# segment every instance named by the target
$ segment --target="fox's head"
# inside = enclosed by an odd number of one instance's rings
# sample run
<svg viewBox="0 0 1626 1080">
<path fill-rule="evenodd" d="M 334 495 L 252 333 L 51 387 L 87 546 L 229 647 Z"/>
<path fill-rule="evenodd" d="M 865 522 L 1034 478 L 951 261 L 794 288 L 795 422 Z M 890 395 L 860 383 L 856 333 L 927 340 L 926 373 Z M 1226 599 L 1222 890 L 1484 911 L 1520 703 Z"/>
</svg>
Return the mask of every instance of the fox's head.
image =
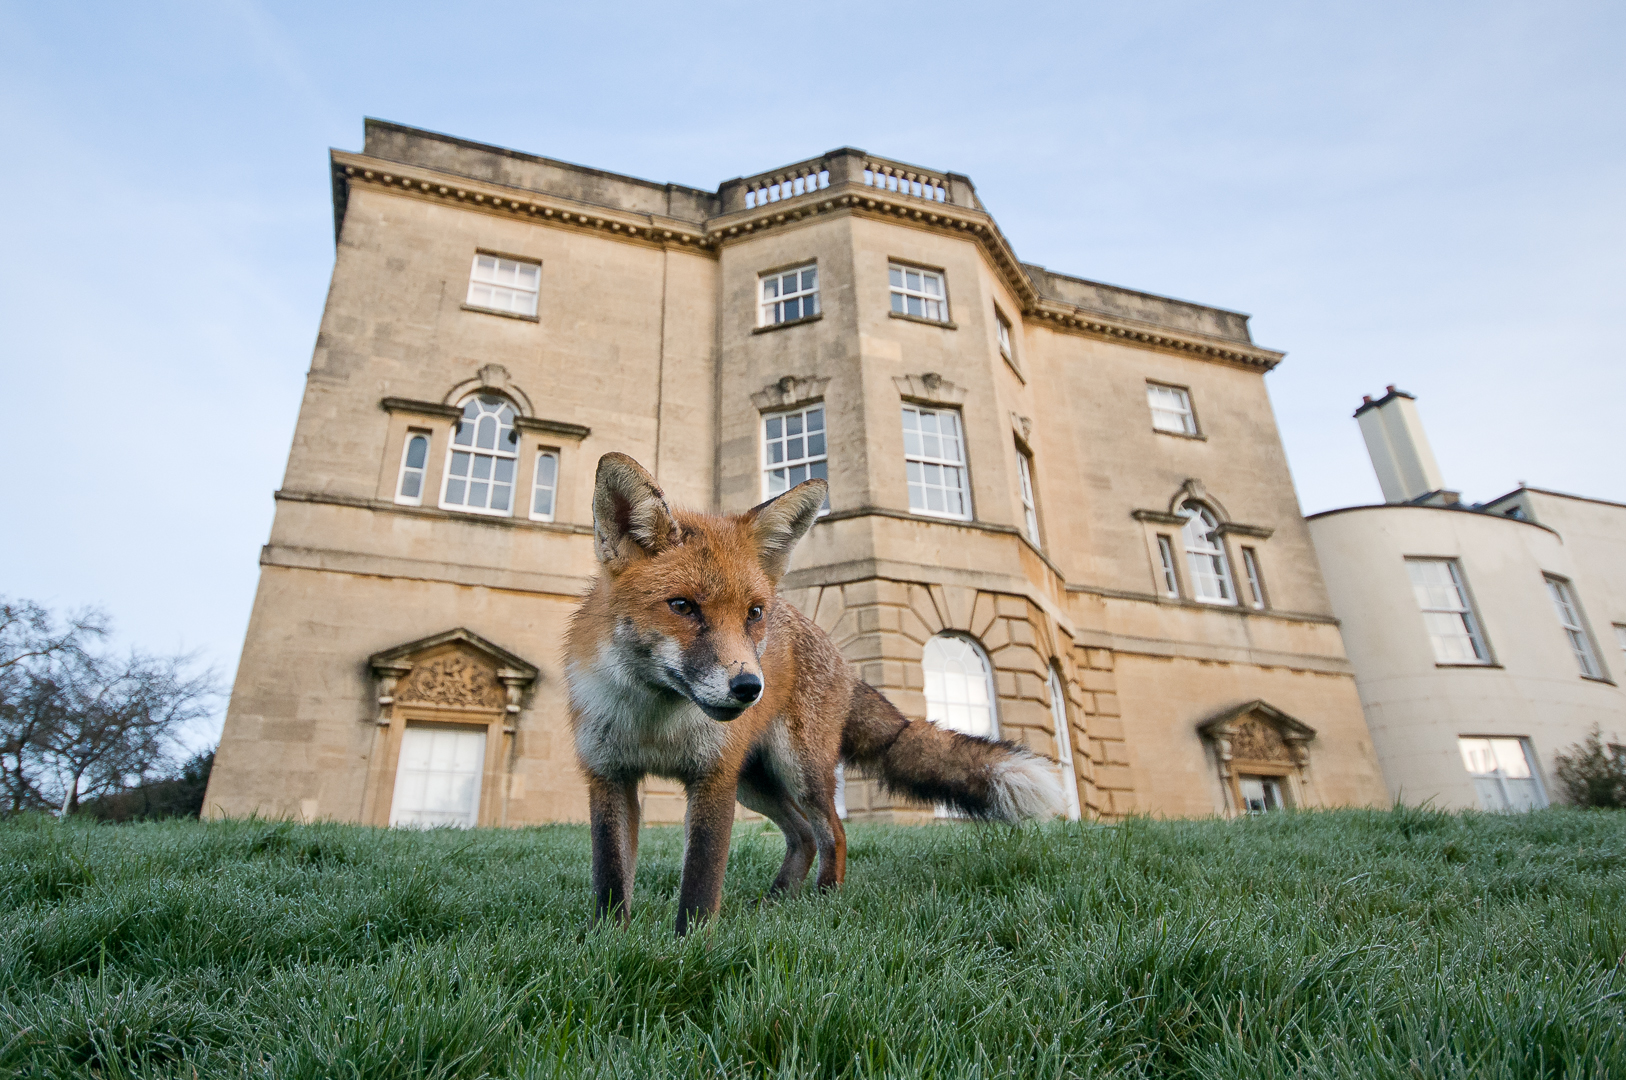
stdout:
<svg viewBox="0 0 1626 1080">
<path fill-rule="evenodd" d="M 716 721 L 732 720 L 756 702 L 764 693 L 762 658 L 777 588 L 794 546 L 811 527 L 826 496 L 826 481 L 813 478 L 741 515 L 719 516 L 673 511 L 651 475 L 629 456 L 610 452 L 599 461 L 593 505 L 596 552 L 606 574 L 617 661 L 646 683 L 686 697 Z"/>
</svg>

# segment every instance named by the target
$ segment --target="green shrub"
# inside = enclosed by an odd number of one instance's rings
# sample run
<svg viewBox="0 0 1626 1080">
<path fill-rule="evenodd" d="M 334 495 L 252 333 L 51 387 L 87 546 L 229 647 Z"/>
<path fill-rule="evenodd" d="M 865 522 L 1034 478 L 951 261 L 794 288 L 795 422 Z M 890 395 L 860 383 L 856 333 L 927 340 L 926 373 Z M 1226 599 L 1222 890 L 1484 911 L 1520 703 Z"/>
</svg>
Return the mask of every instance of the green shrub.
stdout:
<svg viewBox="0 0 1626 1080">
<path fill-rule="evenodd" d="M 1569 800 L 1576 805 L 1587 807 L 1626 808 L 1626 746 L 1615 742 L 1603 743 L 1600 728 L 1595 724 L 1592 731 L 1583 742 L 1573 745 L 1570 752 L 1558 754 L 1555 759 L 1555 772 Z"/>
</svg>

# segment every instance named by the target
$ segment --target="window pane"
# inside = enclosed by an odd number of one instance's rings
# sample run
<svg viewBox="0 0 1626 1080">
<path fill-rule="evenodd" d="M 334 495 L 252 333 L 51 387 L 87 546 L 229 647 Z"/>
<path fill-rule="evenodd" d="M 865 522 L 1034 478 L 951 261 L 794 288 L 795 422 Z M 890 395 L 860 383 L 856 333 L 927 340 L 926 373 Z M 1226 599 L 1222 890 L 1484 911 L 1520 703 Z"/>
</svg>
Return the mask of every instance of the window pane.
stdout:
<svg viewBox="0 0 1626 1080">
<path fill-rule="evenodd" d="M 538 515 L 551 517 L 553 512 L 553 492 L 550 488 L 538 487 L 535 493 L 533 508 L 533 513 Z"/>
<path fill-rule="evenodd" d="M 451 474 L 454 476 L 463 477 L 468 475 L 471 454 L 461 452 L 454 452 L 452 456 Z"/>
<path fill-rule="evenodd" d="M 918 316 L 923 316 L 924 311 L 922 300 L 918 297 L 910 295 L 906 299 L 906 310 L 907 314 Z"/>
<path fill-rule="evenodd" d="M 428 439 L 422 436 L 415 436 L 410 440 L 406 457 L 407 468 L 420 469 L 424 467 L 428 446 Z"/>
<path fill-rule="evenodd" d="M 452 479 L 448 481 L 446 492 L 446 503 L 454 505 L 465 505 L 464 495 L 465 481 L 458 479 Z"/>
<path fill-rule="evenodd" d="M 504 484 L 493 484 L 492 489 L 490 507 L 499 510 L 507 510 L 509 506 L 509 501 L 511 486 Z"/>
<path fill-rule="evenodd" d="M 484 482 L 470 482 L 468 489 L 467 505 L 476 507 L 485 508 L 487 504 L 488 490 L 489 485 Z"/>
<path fill-rule="evenodd" d="M 809 456 L 817 456 L 825 453 L 825 436 L 821 433 L 809 435 L 807 442 L 807 452 Z"/>
<path fill-rule="evenodd" d="M 806 414 L 806 427 L 809 432 L 818 431 L 822 431 L 824 426 L 824 416 L 822 408 L 815 408 L 809 410 Z"/>
<path fill-rule="evenodd" d="M 557 459 L 551 454 L 544 454 L 539 456 L 537 469 L 538 483 L 551 487 L 555 484 L 557 473 Z"/>
<path fill-rule="evenodd" d="M 417 472 L 406 472 L 402 478 L 401 495 L 407 498 L 416 498 L 420 495 L 422 475 Z"/>
<path fill-rule="evenodd" d="M 486 455 L 473 455 L 473 462 L 472 475 L 478 479 L 490 479 L 493 459 Z"/>
<path fill-rule="evenodd" d="M 897 287 L 902 287 L 904 283 L 903 276 L 903 271 L 898 267 L 894 266 L 889 268 L 890 285 Z"/>
<path fill-rule="evenodd" d="M 767 419 L 765 424 L 767 438 L 772 439 L 779 439 L 782 434 L 782 427 L 783 421 L 781 417 L 774 416 Z"/>
<path fill-rule="evenodd" d="M 785 430 L 787 435 L 799 435 L 802 431 L 802 416 L 799 414 L 793 414 L 785 418 Z M 798 456 L 794 454 L 790 456 Z"/>
<path fill-rule="evenodd" d="M 891 310 L 898 313 L 904 313 L 904 298 L 902 294 L 898 293 L 891 293 Z"/>
<path fill-rule="evenodd" d="M 515 467 L 515 460 L 510 458 L 497 458 L 495 462 L 495 480 L 504 483 L 512 483 Z"/>
</svg>

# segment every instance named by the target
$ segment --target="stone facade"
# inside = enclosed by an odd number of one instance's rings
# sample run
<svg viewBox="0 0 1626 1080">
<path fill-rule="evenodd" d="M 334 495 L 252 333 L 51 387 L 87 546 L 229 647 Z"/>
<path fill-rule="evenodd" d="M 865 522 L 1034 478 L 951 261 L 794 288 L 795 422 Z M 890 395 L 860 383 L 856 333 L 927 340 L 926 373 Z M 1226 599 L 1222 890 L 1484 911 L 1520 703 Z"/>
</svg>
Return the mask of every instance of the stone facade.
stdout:
<svg viewBox="0 0 1626 1080">
<path fill-rule="evenodd" d="M 402 731 L 432 723 L 488 732 L 478 820 L 492 825 L 585 818 L 585 794 L 570 744 L 559 652 L 568 615 L 595 570 L 590 540 L 592 471 L 601 453 L 623 450 L 647 465 L 677 504 L 737 513 L 764 498 L 764 416 L 821 404 L 827 425 L 831 509 L 798 549 L 782 591 L 834 637 L 861 674 L 913 716 L 928 713 L 922 650 L 937 633 L 971 637 L 991 663 L 1000 735 L 1057 754 L 1052 681 L 1059 680 L 1081 807 L 1089 816 L 1233 814 L 1238 805 L 1212 721 L 1248 704 L 1301 725 L 1305 773 L 1287 796 L 1298 806 L 1378 802 L 1385 796 L 1347 659 L 1277 436 L 1263 377 L 1282 357 L 1251 342 L 1246 316 L 1056 274 L 1019 261 L 965 176 L 909 167 L 848 148 L 708 192 L 634 179 L 370 120 L 363 153 L 332 153 L 338 256 L 207 803 L 208 812 L 386 822 Z M 450 449 L 463 403 L 478 395 L 507 403 L 516 418 L 515 511 L 478 513 L 444 505 Z M 963 433 L 971 513 L 961 521 L 911 511 L 900 408 L 952 410 Z M 479 252 L 535 267 L 535 314 L 470 304 L 470 267 Z M 1231 594 L 1222 602 L 1200 601 L 1181 531 L 1197 503 L 1213 518 L 1212 542 L 1230 565 Z M 818 313 L 778 323 L 760 318 L 764 274 L 816 265 Z M 946 317 L 929 319 L 891 310 L 889 266 L 933 271 L 946 288 Z M 925 821 L 933 810 L 894 802 L 855 776 L 845 786 L 853 818 Z M 1190 431 L 1154 429 L 1149 383 L 1186 395 Z M 645 795 L 646 820 L 681 820 L 682 793 L 652 781 Z M 417 503 L 401 498 L 409 445 L 426 438 Z M 550 514 L 531 514 L 536 479 L 557 468 Z M 1030 520 L 1020 477 L 1026 461 L 1036 506 Z M 1244 547 L 1264 587 L 1247 592 Z M 1161 563 L 1164 543 L 1176 558 L 1172 590 Z"/>
</svg>

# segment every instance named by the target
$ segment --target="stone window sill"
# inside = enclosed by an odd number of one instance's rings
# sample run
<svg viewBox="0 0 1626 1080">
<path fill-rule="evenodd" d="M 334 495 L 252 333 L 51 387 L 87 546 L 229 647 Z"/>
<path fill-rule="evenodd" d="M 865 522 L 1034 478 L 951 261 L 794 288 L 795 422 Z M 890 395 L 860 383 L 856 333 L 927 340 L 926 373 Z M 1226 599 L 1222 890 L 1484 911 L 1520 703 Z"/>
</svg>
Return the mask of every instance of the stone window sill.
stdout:
<svg viewBox="0 0 1626 1080">
<path fill-rule="evenodd" d="M 823 312 L 814 315 L 769 325 L 760 326 L 753 329 L 752 334 L 762 334 L 817 322 L 823 318 Z"/>
<path fill-rule="evenodd" d="M 1503 670 L 1503 666 L 1497 663 L 1465 662 L 1436 662 L 1436 668 L 1468 669 L 1480 669 Z"/>
<path fill-rule="evenodd" d="M 539 316 L 492 309 L 464 303 L 460 306 L 463 311 L 492 315 L 535 323 L 539 322 Z"/>
<path fill-rule="evenodd" d="M 1615 685 L 1615 681 L 1607 677 L 1586 675 L 1580 675 L 1583 680 L 1601 683 L 1612 686 Z"/>
<path fill-rule="evenodd" d="M 943 321 L 892 311 L 888 312 L 890 318 L 902 320 L 943 329 L 956 330 L 958 325 L 950 321 Z"/>
<path fill-rule="evenodd" d="M 1206 435 L 1202 433 L 1192 433 L 1176 432 L 1154 427 L 1153 429 L 1155 433 L 1181 439 L 1196 441 L 1206 441 Z"/>
</svg>

